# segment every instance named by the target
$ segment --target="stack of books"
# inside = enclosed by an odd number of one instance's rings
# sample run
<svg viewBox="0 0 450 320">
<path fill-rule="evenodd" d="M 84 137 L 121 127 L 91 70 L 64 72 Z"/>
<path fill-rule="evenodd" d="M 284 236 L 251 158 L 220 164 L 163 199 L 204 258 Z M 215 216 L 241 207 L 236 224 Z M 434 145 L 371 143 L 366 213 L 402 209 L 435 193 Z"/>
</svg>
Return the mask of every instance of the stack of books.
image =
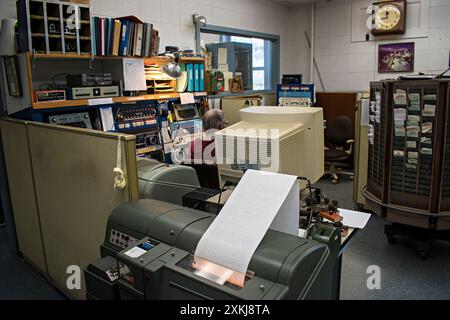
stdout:
<svg viewBox="0 0 450 320">
<path fill-rule="evenodd" d="M 93 47 L 94 55 L 101 56 L 133 56 L 144 57 L 157 56 L 159 49 L 159 44 L 160 40 L 158 30 L 154 29 L 152 23 L 145 23 L 133 16 L 115 18 L 93 17 Z"/>
</svg>

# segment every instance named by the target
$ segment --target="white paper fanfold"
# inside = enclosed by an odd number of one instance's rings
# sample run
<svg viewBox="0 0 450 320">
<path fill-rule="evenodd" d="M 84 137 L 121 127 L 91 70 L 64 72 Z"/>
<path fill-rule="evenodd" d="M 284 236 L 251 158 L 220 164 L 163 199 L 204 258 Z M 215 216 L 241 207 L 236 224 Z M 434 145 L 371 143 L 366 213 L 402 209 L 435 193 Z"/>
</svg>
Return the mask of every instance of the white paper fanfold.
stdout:
<svg viewBox="0 0 450 320">
<path fill-rule="evenodd" d="M 231 195 L 218 216 L 211 225 L 200 240 L 195 252 L 195 256 L 238 272 L 245 274 L 253 254 L 269 228 L 298 236 L 299 214 L 299 184 L 295 176 L 285 175 L 253 170 L 247 170 L 234 191 Z"/>
</svg>

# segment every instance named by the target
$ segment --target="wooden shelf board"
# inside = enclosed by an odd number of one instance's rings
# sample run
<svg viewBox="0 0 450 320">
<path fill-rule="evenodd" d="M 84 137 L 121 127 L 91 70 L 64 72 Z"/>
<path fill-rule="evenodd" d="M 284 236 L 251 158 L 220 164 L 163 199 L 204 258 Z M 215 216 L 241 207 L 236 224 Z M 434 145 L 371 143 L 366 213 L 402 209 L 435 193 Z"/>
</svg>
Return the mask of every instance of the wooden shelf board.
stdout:
<svg viewBox="0 0 450 320">
<path fill-rule="evenodd" d="M 195 57 L 182 57 L 181 59 L 180 57 L 180 62 L 205 62 L 205 58 Z"/>
<path fill-rule="evenodd" d="M 44 20 L 44 16 L 40 15 L 30 15 L 30 18 L 34 20 Z M 47 19 L 49 21 L 60 21 L 60 17 L 58 17 L 48 16 Z M 82 24 L 90 24 L 90 21 L 88 20 L 79 20 L 79 23 Z M 72 18 L 65 18 L 64 21 L 66 21 Z"/>
<path fill-rule="evenodd" d="M 169 61 L 170 59 L 166 57 L 156 56 L 158 57 L 145 57 L 123 56 L 99 56 L 97 55 L 92 58 L 94 59 L 113 60 L 117 59 L 130 58 L 143 59 L 151 63 L 152 61 L 158 63 Z M 48 58 L 55 59 L 59 58 L 62 59 L 66 58 L 70 58 L 75 59 L 73 58 L 86 59 L 91 58 L 91 55 L 74 55 L 62 54 L 58 55 L 52 54 L 35 54 L 33 58 L 40 59 L 44 59 Z M 204 62 L 205 60 L 204 58 L 194 57 L 184 57 L 180 58 L 180 62 Z M 90 40 L 88 39 L 81 39 L 84 40 Z"/>
<path fill-rule="evenodd" d="M 34 102 L 33 105 L 33 109 L 48 109 L 53 108 L 74 107 L 87 105 L 87 100 L 67 100 L 63 101 L 59 101 L 39 102 Z"/>
<path fill-rule="evenodd" d="M 89 59 L 93 56 L 90 54 L 86 54 L 82 55 L 74 54 L 52 53 L 46 54 L 48 53 L 39 53 L 37 54 L 31 54 L 31 58 L 42 59 Z"/>
<path fill-rule="evenodd" d="M 112 98 L 114 103 L 130 103 L 142 101 L 154 100 L 158 100 L 175 99 L 180 97 L 179 93 L 162 93 L 158 94 L 151 94 L 138 96 L 128 97 L 116 97 Z M 69 100 L 61 101 L 39 102 L 33 102 L 33 109 L 37 110 L 42 109 L 61 108 L 66 107 L 70 107 L 85 106 L 89 105 L 88 99 L 84 99 L 80 100 Z M 201 96 L 205 96 L 208 94 L 205 92 L 194 92 L 193 94 L 197 97 Z"/>
</svg>

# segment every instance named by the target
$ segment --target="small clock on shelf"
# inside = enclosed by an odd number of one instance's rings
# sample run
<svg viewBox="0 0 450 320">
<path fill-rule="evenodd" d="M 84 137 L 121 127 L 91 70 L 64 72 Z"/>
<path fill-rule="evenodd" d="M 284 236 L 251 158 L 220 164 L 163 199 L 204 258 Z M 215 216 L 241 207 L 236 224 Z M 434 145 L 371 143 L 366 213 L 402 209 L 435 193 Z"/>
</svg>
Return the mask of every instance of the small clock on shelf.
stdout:
<svg viewBox="0 0 450 320">
<path fill-rule="evenodd" d="M 372 35 L 378 35 L 401 34 L 405 33 L 406 27 L 406 0 L 391 0 L 387 1 L 381 1 L 373 3 L 374 8 L 375 6 L 375 11 L 373 15 L 373 24 Z"/>
</svg>

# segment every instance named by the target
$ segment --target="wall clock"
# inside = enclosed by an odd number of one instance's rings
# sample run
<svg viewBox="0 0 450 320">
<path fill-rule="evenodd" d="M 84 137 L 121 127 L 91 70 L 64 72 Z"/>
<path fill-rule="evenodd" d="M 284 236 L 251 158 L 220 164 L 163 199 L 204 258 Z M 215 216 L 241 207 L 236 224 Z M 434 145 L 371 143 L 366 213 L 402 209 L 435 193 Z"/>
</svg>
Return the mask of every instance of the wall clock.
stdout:
<svg viewBox="0 0 450 320">
<path fill-rule="evenodd" d="M 376 8 L 373 14 L 373 25 L 372 34 L 375 35 L 401 34 L 405 33 L 406 27 L 406 0 L 391 0 L 389 1 L 381 1 L 373 3 L 373 6 Z"/>
</svg>

